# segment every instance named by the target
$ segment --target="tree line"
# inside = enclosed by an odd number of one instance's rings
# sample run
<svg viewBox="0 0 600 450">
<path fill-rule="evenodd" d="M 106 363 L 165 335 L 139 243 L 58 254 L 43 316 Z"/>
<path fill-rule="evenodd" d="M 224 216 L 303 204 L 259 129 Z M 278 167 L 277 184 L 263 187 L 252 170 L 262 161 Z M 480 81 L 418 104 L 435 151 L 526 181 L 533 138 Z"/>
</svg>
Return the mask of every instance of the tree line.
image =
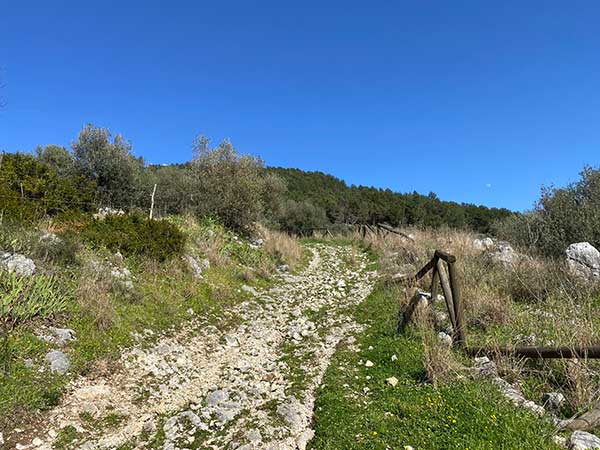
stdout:
<svg viewBox="0 0 600 450">
<path fill-rule="evenodd" d="M 307 172 L 296 169 L 268 168 L 260 158 L 239 153 L 228 139 L 213 147 L 204 135 L 193 140 L 191 160 L 183 164 L 156 165 L 147 163 L 140 157 L 134 155 L 132 145 L 121 134 L 113 135 L 109 130 L 86 124 L 69 149 L 54 145 L 38 146 L 33 154 L 3 154 L 0 164 L 0 209 L 11 215 L 31 218 L 46 215 L 62 214 L 76 210 L 87 212 L 99 206 L 128 210 L 149 210 L 154 186 L 157 186 L 154 201 L 156 215 L 192 213 L 202 217 L 214 217 L 230 228 L 247 233 L 255 222 L 262 221 L 286 231 L 301 234 L 320 228 L 353 224 L 386 222 L 392 225 L 402 225 L 467 227 L 479 232 L 489 232 L 493 223 L 512 214 L 509 210 L 439 200 L 435 194 L 421 195 L 415 192 L 407 194 L 395 193 L 388 189 L 348 185 L 343 181 L 321 172 Z"/>
<path fill-rule="evenodd" d="M 298 169 L 278 168 L 268 168 L 269 172 L 283 179 L 287 187 L 287 209 L 299 211 L 292 217 L 297 218 L 297 222 L 288 224 L 288 227 L 302 227 L 302 218 L 310 218 L 311 226 L 325 226 L 329 224 L 366 224 L 387 223 L 394 226 L 403 226 L 410 225 L 436 228 L 444 225 L 457 228 L 467 228 L 483 233 L 489 232 L 493 223 L 512 214 L 509 210 L 441 200 L 433 193 L 422 195 L 415 192 L 406 194 L 397 193 L 387 189 L 352 185 L 348 186 L 345 182 L 330 175 L 319 172 L 306 172 Z"/>
</svg>

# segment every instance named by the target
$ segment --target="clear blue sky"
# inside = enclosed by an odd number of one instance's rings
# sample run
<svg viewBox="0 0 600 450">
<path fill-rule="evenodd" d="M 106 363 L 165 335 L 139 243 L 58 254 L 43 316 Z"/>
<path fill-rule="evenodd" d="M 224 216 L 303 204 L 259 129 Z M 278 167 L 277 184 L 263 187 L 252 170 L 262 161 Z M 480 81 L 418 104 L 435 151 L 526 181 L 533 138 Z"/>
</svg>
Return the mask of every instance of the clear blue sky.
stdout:
<svg viewBox="0 0 600 450">
<path fill-rule="evenodd" d="M 268 164 L 329 172 L 351 183 L 388 187 L 398 191 L 435 192 L 444 199 L 523 209 L 532 206 L 543 183 L 561 185 L 574 180 L 584 164 L 598 165 L 600 141 L 600 1 L 350 1 L 287 1 L 142 1 L 134 2 L 38 1 L 6 1 L 0 7 L 0 70 L 4 86 L 0 91 L 5 104 L 0 114 L 0 150 L 32 150 L 37 144 L 70 144 L 85 123 L 93 123 L 124 135 L 133 144 L 135 153 L 156 164 L 189 160 L 192 137 L 203 132 L 216 142 L 228 136 L 241 152 L 259 154 Z"/>
</svg>

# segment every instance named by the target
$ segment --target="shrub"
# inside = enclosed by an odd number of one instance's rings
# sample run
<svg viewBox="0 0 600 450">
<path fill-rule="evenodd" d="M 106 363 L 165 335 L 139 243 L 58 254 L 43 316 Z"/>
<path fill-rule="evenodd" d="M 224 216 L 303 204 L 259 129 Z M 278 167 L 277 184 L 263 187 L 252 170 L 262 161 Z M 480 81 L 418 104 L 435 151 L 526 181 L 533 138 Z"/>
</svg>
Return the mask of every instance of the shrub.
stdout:
<svg viewBox="0 0 600 450">
<path fill-rule="evenodd" d="M 37 317 L 46 318 L 66 310 L 68 298 L 58 287 L 54 279 L 43 275 L 32 277 L 20 277 L 14 274 L 3 272 L 0 276 L 0 324 L 10 325 Z"/>
<path fill-rule="evenodd" d="M 312 233 L 313 230 L 327 226 L 329 222 L 323 208 L 316 206 L 307 201 L 303 201 L 297 202 L 293 200 L 289 200 L 284 204 L 279 221 L 280 225 L 283 230 L 300 235 L 306 235 Z"/>
<path fill-rule="evenodd" d="M 47 215 L 54 216 L 62 214 L 70 214 L 77 211 L 89 211 L 93 210 L 94 184 L 84 178 L 77 176 L 62 178 L 51 168 L 35 159 L 32 155 L 17 153 L 15 154 L 0 154 L 0 211 L 4 220 L 10 220 L 20 222 L 35 222 Z"/>
<path fill-rule="evenodd" d="M 81 233 L 83 240 L 94 246 L 102 246 L 114 251 L 119 251 L 125 255 L 134 255 L 147 257 L 161 261 L 165 260 L 182 253 L 185 242 L 185 235 L 173 224 L 165 220 L 150 220 L 138 215 L 129 215 L 121 216 L 111 215 L 102 220 L 95 219 L 87 224 Z"/>
<path fill-rule="evenodd" d="M 600 170 L 587 167 L 580 174 L 580 180 L 563 188 L 544 188 L 540 199 L 537 203 L 534 210 L 522 215 L 516 215 L 505 219 L 494 225 L 494 232 L 500 237 L 519 245 L 524 246 L 544 255 L 557 257 L 564 255 L 565 250 L 571 243 L 585 241 L 589 242 L 596 247 L 600 246 Z"/>
</svg>

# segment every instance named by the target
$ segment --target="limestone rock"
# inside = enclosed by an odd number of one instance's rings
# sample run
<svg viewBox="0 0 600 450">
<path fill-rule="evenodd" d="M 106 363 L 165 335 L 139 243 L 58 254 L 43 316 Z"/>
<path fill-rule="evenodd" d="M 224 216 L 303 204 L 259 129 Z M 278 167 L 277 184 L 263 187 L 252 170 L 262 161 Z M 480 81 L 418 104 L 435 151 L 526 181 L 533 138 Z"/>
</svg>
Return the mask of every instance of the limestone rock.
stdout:
<svg viewBox="0 0 600 450">
<path fill-rule="evenodd" d="M 567 264 L 572 272 L 577 275 L 587 279 L 600 279 L 600 252 L 588 242 L 572 243 L 566 250 Z"/>
<path fill-rule="evenodd" d="M 75 331 L 67 328 L 63 328 L 49 327 L 48 330 L 51 334 L 41 334 L 44 332 L 40 332 L 39 337 L 43 340 L 51 344 L 56 345 L 61 347 L 65 345 L 69 341 L 75 340 Z"/>
<path fill-rule="evenodd" d="M 562 393 L 556 392 L 551 392 L 549 393 L 545 393 L 543 397 L 542 401 L 545 406 L 550 409 L 559 409 L 565 401 L 565 397 Z"/>
<path fill-rule="evenodd" d="M 572 450 L 600 449 L 600 438 L 590 433 L 582 431 L 575 431 L 571 436 L 569 449 Z"/>
<path fill-rule="evenodd" d="M 486 238 L 480 239 L 475 239 L 473 242 L 473 247 L 475 250 L 482 251 L 489 251 L 493 249 L 494 247 L 494 242 L 491 238 L 487 237 Z"/>
<path fill-rule="evenodd" d="M 506 266 L 510 266 L 514 264 L 518 258 L 518 254 L 514 250 L 510 244 L 506 242 L 499 242 L 494 252 L 490 253 L 490 256 L 493 261 L 497 262 Z"/>
<path fill-rule="evenodd" d="M 453 343 L 452 336 L 447 333 L 443 331 L 439 331 L 437 336 L 438 336 L 439 341 L 445 345 L 450 347 Z"/>
<path fill-rule="evenodd" d="M 304 431 L 297 437 L 296 442 L 296 446 L 298 450 L 305 450 L 309 442 L 314 436 L 314 432 L 312 429 L 308 429 Z"/>
<path fill-rule="evenodd" d="M 0 268 L 6 270 L 19 276 L 31 276 L 35 274 L 36 270 L 35 264 L 32 260 L 28 258 L 23 255 L 16 253 L 12 253 L 0 252 Z"/>
<path fill-rule="evenodd" d="M 45 357 L 46 362 L 50 365 L 50 370 L 59 374 L 64 375 L 69 369 L 71 365 L 70 361 L 67 355 L 59 350 L 54 350 L 47 353 Z"/>
<path fill-rule="evenodd" d="M 386 383 L 391 386 L 394 387 L 398 384 L 399 380 L 395 377 L 394 378 L 393 376 L 386 379 Z"/>
</svg>

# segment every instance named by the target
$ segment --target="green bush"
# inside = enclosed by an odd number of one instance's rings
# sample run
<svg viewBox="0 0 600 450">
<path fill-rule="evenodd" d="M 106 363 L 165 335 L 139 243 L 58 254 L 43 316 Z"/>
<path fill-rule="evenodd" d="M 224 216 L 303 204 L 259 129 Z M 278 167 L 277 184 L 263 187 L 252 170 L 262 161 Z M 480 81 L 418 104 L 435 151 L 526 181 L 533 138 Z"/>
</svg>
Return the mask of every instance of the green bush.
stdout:
<svg viewBox="0 0 600 450">
<path fill-rule="evenodd" d="M 4 221 L 23 222 L 35 222 L 46 216 L 68 215 L 77 212 L 88 212 L 93 210 L 95 184 L 79 176 L 73 176 L 62 178 L 51 168 L 35 159 L 32 155 L 17 153 L 13 154 L 3 153 L 0 157 L 0 213 Z"/>
<path fill-rule="evenodd" d="M 313 230 L 320 228 L 326 227 L 330 224 L 323 208 L 314 205 L 307 201 L 303 201 L 297 202 L 293 200 L 288 200 L 284 205 L 278 219 L 281 229 L 285 231 L 299 235 L 307 235 L 311 234 Z"/>
<path fill-rule="evenodd" d="M 111 215 L 102 220 L 95 219 L 87 224 L 81 232 L 82 240 L 94 246 L 106 247 L 112 251 L 119 251 L 125 255 L 134 255 L 146 257 L 162 261 L 182 253 L 185 242 L 185 235 L 173 224 L 165 220 L 150 220 L 139 215 Z"/>
<path fill-rule="evenodd" d="M 600 247 L 600 170 L 587 167 L 580 174 L 580 180 L 563 188 L 543 188 L 542 194 L 533 211 L 523 214 L 511 216 L 499 222 L 494 225 L 494 233 L 500 237 L 520 246 L 526 247 L 537 253 L 554 257 L 562 257 L 567 247 L 572 243 L 585 241 L 589 242 L 596 247 Z"/>
</svg>

